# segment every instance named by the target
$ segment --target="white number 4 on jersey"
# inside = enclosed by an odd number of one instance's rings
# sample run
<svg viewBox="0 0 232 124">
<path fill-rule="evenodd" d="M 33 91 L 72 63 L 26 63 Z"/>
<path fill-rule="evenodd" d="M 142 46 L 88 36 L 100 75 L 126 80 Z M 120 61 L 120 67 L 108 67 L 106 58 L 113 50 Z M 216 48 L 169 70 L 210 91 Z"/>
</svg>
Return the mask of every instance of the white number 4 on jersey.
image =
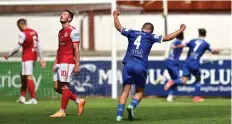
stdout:
<svg viewBox="0 0 232 124">
<path fill-rule="evenodd" d="M 134 45 L 136 45 L 136 49 L 139 49 L 140 44 L 141 40 L 141 35 L 139 35 L 134 42 Z"/>
</svg>

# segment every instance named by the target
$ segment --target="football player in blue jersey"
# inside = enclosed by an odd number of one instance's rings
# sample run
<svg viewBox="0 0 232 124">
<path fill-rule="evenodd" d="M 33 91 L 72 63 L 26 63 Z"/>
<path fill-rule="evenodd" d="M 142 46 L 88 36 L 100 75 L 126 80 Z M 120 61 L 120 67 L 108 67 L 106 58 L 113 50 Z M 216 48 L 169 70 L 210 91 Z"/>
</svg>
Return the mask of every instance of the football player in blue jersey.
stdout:
<svg viewBox="0 0 232 124">
<path fill-rule="evenodd" d="M 176 40 L 175 40 L 171 43 L 168 57 L 165 62 L 166 66 L 166 70 L 167 69 L 169 74 L 171 78 L 171 80 L 168 79 L 168 78 L 160 76 L 156 81 L 157 83 L 163 81 L 166 83 L 169 81 L 173 80 L 180 79 L 180 76 L 181 77 L 179 73 L 180 69 L 183 69 L 181 68 L 180 59 L 179 61 L 182 51 L 183 51 L 183 47 L 177 48 L 174 47 L 181 45 L 184 38 L 184 34 L 182 31 L 176 38 Z M 175 90 L 178 85 L 182 85 L 182 83 L 178 84 L 175 84 L 169 88 L 169 92 L 168 94 L 167 101 L 169 102 L 173 101 L 173 95 Z"/>
<path fill-rule="evenodd" d="M 175 48 L 179 48 L 188 47 L 189 49 L 185 63 L 183 66 L 183 77 L 175 80 L 170 80 L 166 83 L 165 88 L 165 90 L 167 90 L 171 87 L 176 84 L 186 84 L 189 79 L 191 75 L 191 74 L 195 76 L 196 79 L 195 84 L 195 91 L 193 99 L 193 102 L 203 102 L 204 100 L 205 99 L 201 97 L 199 93 L 200 93 L 200 89 L 201 85 L 200 83 L 201 79 L 200 64 L 200 59 L 205 52 L 207 50 L 211 52 L 213 54 L 219 54 L 220 50 L 218 49 L 213 49 L 211 48 L 209 43 L 205 40 L 206 34 L 206 30 L 204 29 L 199 29 L 199 38 L 193 39 L 188 42 L 182 44 L 175 47 Z"/>
<path fill-rule="evenodd" d="M 118 102 L 118 107 L 116 120 L 121 122 L 122 118 L 125 104 L 131 88 L 132 83 L 136 86 L 136 91 L 130 104 L 127 108 L 128 116 L 128 118 L 131 122 L 134 118 L 134 113 L 133 111 L 142 99 L 144 94 L 144 89 L 146 82 L 147 75 L 148 57 L 153 44 L 155 43 L 159 43 L 172 40 L 173 39 L 178 35 L 185 30 L 186 26 L 183 24 L 181 24 L 180 29 L 170 34 L 165 36 L 154 34 L 153 33 L 154 28 L 152 24 L 150 23 L 146 23 L 142 26 L 142 30 L 133 30 L 125 28 L 122 27 L 118 18 L 120 12 L 117 10 L 113 12 L 115 28 L 124 36 L 128 38 L 128 45 L 127 49 L 126 54 L 123 60 L 124 67 L 123 68 L 123 90 Z"/>
</svg>

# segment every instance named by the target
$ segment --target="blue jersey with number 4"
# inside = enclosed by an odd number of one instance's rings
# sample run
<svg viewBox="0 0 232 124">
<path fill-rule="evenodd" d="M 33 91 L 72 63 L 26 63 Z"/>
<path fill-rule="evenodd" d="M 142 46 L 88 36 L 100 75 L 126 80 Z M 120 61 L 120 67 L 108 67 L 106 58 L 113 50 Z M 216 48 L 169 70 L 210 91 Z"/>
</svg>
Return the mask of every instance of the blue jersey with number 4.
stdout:
<svg viewBox="0 0 232 124">
<path fill-rule="evenodd" d="M 189 49 L 187 57 L 186 61 L 187 60 L 194 61 L 198 61 L 198 63 L 201 57 L 205 52 L 206 50 L 210 50 L 208 51 L 212 52 L 212 50 L 209 43 L 208 43 L 202 38 L 196 38 L 198 39 L 194 39 L 189 42 L 185 44 L 188 48 L 189 46 Z"/>
<path fill-rule="evenodd" d="M 150 33 L 147 33 L 142 31 L 132 30 L 124 28 L 123 28 L 121 32 L 121 34 L 127 37 L 129 42 L 128 45 L 125 57 L 124 56 L 123 62 L 124 64 L 129 63 L 133 63 L 142 65 L 146 67 L 147 69 L 148 61 L 148 57 L 153 44 L 157 42 L 160 43 L 161 43 L 163 37 L 161 36 L 163 35 L 158 35 Z"/>
</svg>

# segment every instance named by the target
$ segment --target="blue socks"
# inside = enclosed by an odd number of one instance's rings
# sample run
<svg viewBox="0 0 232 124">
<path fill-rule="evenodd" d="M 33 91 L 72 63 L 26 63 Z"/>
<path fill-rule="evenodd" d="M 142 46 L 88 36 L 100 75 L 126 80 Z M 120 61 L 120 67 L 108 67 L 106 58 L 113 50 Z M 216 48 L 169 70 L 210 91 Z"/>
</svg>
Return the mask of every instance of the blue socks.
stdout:
<svg viewBox="0 0 232 124">
<path fill-rule="evenodd" d="M 122 118 L 123 114 L 123 113 L 125 105 L 123 104 L 118 104 L 117 115 L 117 116 L 121 116 Z M 137 107 L 136 106 L 139 104 L 139 100 L 138 100 L 134 98 L 133 98 L 129 106 L 128 107 L 133 109 Z"/>
<path fill-rule="evenodd" d="M 118 104 L 117 116 L 123 116 L 123 113 L 125 105 L 123 104 Z"/>
<path fill-rule="evenodd" d="M 200 96 L 200 90 L 201 86 L 200 82 L 196 82 L 195 85 L 195 91 L 194 96 Z"/>
<path fill-rule="evenodd" d="M 135 107 L 139 104 L 139 100 L 138 100 L 134 98 L 133 98 L 129 106 L 127 107 L 132 107 L 132 109 L 137 108 Z"/>
</svg>

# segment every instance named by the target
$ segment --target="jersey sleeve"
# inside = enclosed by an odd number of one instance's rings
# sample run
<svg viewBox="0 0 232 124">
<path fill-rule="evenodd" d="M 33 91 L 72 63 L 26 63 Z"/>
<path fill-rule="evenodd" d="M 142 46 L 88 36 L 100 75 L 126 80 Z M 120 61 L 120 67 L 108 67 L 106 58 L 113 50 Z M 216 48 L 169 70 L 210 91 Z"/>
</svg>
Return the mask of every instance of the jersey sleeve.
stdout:
<svg viewBox="0 0 232 124">
<path fill-rule="evenodd" d="M 154 34 L 150 35 L 152 36 L 152 41 L 155 42 L 161 43 L 163 40 L 163 36 L 161 35 Z"/>
<path fill-rule="evenodd" d="M 176 46 L 182 44 L 181 41 L 177 40 L 174 44 Z"/>
<path fill-rule="evenodd" d="M 25 33 L 21 32 L 20 31 L 19 37 L 18 44 L 23 45 L 24 41 L 25 41 L 26 37 Z"/>
<path fill-rule="evenodd" d="M 80 33 L 75 29 L 73 30 L 72 31 L 70 35 L 70 39 L 71 37 L 72 42 L 78 42 L 76 43 L 80 42 Z"/>
<path fill-rule="evenodd" d="M 181 44 L 185 45 L 183 46 L 190 47 L 190 42 L 192 41 L 186 41 Z"/>
<path fill-rule="evenodd" d="M 123 28 L 122 27 L 121 34 L 124 36 L 129 37 L 132 30 L 131 29 Z"/>
<path fill-rule="evenodd" d="M 210 44 L 208 44 L 207 50 L 209 50 L 212 54 L 213 49 L 212 49 Z"/>
</svg>

